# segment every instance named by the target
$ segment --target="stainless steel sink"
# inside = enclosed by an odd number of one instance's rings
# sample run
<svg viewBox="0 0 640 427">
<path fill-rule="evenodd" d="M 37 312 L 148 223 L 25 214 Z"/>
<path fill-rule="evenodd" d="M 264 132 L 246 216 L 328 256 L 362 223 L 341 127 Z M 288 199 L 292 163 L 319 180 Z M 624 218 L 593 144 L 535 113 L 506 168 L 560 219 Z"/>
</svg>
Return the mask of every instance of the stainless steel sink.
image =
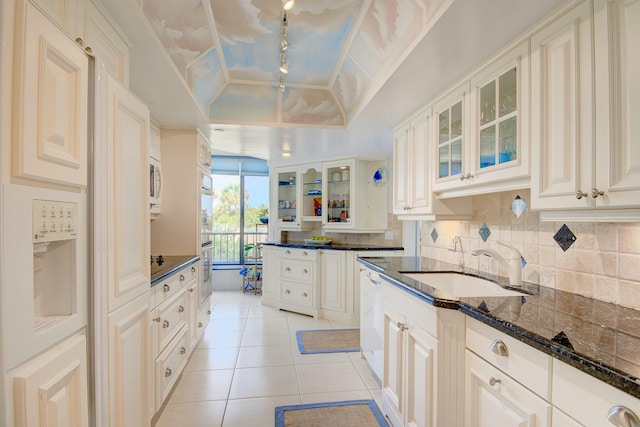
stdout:
<svg viewBox="0 0 640 427">
<path fill-rule="evenodd" d="M 458 300 L 462 298 L 483 297 L 498 297 L 521 296 L 527 295 L 524 293 L 504 288 L 499 285 L 486 279 L 454 272 L 437 272 L 432 273 L 403 273 L 403 275 L 414 280 L 432 287 L 436 290 L 434 296 L 438 298 L 454 300 Z"/>
</svg>

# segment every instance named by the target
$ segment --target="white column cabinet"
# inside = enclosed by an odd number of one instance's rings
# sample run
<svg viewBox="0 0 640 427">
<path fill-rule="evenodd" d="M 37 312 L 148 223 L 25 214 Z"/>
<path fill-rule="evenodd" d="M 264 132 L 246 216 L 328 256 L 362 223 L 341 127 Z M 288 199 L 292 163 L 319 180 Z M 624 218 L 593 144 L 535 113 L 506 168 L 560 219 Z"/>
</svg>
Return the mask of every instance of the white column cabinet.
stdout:
<svg viewBox="0 0 640 427">
<path fill-rule="evenodd" d="M 320 306 L 321 310 L 345 314 L 347 310 L 347 253 L 344 251 L 328 250 L 320 250 L 320 257 L 319 261 L 320 269 Z"/>
</svg>

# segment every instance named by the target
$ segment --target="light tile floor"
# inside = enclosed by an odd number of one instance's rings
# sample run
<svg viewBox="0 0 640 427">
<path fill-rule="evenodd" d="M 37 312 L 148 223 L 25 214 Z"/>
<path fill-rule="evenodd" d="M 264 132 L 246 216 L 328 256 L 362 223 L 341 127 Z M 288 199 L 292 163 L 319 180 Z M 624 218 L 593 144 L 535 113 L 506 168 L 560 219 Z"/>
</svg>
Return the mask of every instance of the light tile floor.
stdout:
<svg viewBox="0 0 640 427">
<path fill-rule="evenodd" d="M 380 408 L 381 390 L 359 353 L 299 354 L 295 333 L 298 329 L 349 328 L 345 324 L 272 309 L 261 305 L 260 296 L 238 292 L 215 292 L 212 298 L 211 322 L 193 354 L 157 422 L 155 427 L 215 427 L 274 426 L 274 410 L 276 406 L 346 400 L 375 399 Z"/>
</svg>

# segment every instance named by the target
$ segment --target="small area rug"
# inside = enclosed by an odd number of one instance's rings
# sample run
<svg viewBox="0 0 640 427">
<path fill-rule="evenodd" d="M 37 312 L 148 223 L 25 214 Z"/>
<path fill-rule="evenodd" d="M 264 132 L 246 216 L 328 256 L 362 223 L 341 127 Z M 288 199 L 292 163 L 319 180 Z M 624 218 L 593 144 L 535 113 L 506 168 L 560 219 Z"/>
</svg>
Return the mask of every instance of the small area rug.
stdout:
<svg viewBox="0 0 640 427">
<path fill-rule="evenodd" d="M 360 350 L 360 336 L 359 329 L 323 329 L 321 330 L 297 330 L 296 334 L 299 350 L 301 354 L 323 353 L 344 352 L 355 352 Z"/>
<path fill-rule="evenodd" d="M 308 404 L 275 407 L 275 427 L 324 427 L 328 426 L 335 427 L 387 427 L 388 425 L 383 415 L 377 406 L 374 400 L 355 400 L 351 401 L 332 402 Z"/>
</svg>

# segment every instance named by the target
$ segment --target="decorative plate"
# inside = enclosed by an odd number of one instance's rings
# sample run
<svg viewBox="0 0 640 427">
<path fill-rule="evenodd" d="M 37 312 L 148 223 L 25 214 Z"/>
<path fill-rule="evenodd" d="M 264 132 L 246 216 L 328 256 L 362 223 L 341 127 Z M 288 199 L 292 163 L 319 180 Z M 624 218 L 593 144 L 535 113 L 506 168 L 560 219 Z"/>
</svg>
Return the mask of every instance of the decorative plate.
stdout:
<svg viewBox="0 0 640 427">
<path fill-rule="evenodd" d="M 376 170 L 373 175 L 373 182 L 375 186 L 382 186 L 386 184 L 388 180 L 388 172 L 387 168 L 383 167 L 381 167 Z"/>
</svg>

